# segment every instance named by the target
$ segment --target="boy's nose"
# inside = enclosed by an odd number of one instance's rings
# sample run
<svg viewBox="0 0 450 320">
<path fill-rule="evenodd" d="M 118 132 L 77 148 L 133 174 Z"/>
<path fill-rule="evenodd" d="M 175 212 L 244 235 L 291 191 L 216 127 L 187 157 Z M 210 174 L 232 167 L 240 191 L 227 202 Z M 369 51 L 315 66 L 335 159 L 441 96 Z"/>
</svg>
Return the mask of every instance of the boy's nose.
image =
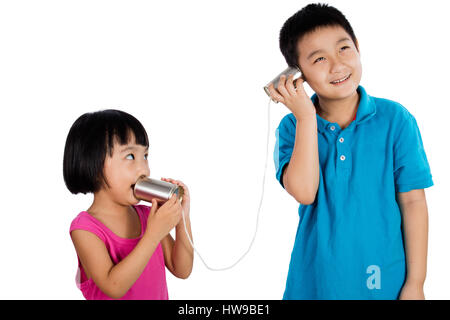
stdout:
<svg viewBox="0 0 450 320">
<path fill-rule="evenodd" d="M 330 71 L 332 74 L 339 73 L 343 72 L 345 68 L 345 66 L 339 59 L 335 59 L 331 61 L 331 67 Z"/>
</svg>

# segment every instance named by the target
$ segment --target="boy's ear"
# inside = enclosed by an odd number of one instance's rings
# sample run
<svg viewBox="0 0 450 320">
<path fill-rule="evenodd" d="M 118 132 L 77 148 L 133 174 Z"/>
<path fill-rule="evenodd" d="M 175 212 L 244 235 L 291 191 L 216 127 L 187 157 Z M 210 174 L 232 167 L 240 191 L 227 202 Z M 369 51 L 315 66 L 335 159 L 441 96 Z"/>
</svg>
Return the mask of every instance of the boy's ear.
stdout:
<svg viewBox="0 0 450 320">
<path fill-rule="evenodd" d="M 303 81 L 307 82 L 307 81 L 303 73 L 301 75 L 301 79 L 303 79 Z"/>
<path fill-rule="evenodd" d="M 304 80 L 306 83 L 307 81 L 304 74 L 299 65 L 297 67 L 299 70 L 301 74 L 301 77 L 300 78 Z"/>
<path fill-rule="evenodd" d="M 357 39 L 355 37 L 355 45 L 359 54 L 360 51 L 359 48 L 359 44 Z"/>
</svg>

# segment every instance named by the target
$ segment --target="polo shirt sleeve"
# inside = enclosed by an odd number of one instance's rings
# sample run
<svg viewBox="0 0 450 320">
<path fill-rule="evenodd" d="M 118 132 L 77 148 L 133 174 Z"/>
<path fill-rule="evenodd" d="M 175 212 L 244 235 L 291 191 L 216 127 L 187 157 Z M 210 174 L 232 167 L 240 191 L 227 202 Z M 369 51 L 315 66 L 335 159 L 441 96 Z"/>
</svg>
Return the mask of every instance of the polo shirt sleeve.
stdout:
<svg viewBox="0 0 450 320">
<path fill-rule="evenodd" d="M 275 164 L 276 178 L 279 182 L 284 189 L 282 178 L 283 171 L 285 167 L 289 162 L 291 158 L 295 142 L 296 128 L 296 120 L 289 114 L 282 119 L 276 131 L 276 141 L 274 151 L 274 160 Z"/>
<path fill-rule="evenodd" d="M 394 143 L 394 176 L 396 192 L 407 192 L 416 189 L 422 189 L 430 187 L 433 185 L 432 176 L 425 152 L 420 132 L 416 120 L 413 115 L 407 112 L 405 121 L 400 127 L 399 132 Z"/>
</svg>

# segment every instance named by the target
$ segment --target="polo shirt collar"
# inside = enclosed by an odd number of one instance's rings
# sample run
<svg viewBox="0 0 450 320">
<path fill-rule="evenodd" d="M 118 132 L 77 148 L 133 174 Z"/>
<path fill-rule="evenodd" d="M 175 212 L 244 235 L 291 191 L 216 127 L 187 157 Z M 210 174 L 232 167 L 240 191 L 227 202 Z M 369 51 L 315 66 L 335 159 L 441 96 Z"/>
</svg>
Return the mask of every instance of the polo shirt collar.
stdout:
<svg viewBox="0 0 450 320">
<path fill-rule="evenodd" d="M 376 107 L 375 103 L 371 97 L 367 94 L 365 90 L 362 86 L 358 86 L 357 90 L 360 95 L 360 100 L 359 105 L 357 111 L 356 118 L 349 127 L 353 125 L 358 125 L 368 120 L 376 114 Z M 317 119 L 318 132 L 322 132 L 325 131 L 330 122 L 322 118 L 316 113 Z M 311 98 L 312 102 L 315 103 L 317 99 L 317 94 L 314 94 Z"/>
</svg>

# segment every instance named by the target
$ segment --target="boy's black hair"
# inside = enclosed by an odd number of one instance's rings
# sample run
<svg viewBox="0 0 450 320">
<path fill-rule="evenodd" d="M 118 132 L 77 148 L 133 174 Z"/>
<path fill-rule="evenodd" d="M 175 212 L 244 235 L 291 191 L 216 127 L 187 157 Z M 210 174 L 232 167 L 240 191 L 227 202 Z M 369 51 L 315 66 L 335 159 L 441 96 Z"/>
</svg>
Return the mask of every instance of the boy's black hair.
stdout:
<svg viewBox="0 0 450 320">
<path fill-rule="evenodd" d="M 94 193 L 98 191 L 106 181 L 103 170 L 107 153 L 112 157 L 114 141 L 124 145 L 130 142 L 133 133 L 137 144 L 148 147 L 149 143 L 147 134 L 141 123 L 135 117 L 125 112 L 111 109 L 89 113 L 85 113 L 76 120 L 69 131 L 66 141 L 63 162 L 63 174 L 65 183 L 70 192 L 74 194 L 81 193 Z"/>
<path fill-rule="evenodd" d="M 298 64 L 299 53 L 297 51 L 297 45 L 299 40 L 306 34 L 315 31 L 318 27 L 333 26 L 341 26 L 350 36 L 355 44 L 357 45 L 356 37 L 350 24 L 343 14 L 337 9 L 326 4 L 310 4 L 297 12 L 286 21 L 281 29 L 279 39 L 280 50 L 284 56 L 287 63 L 290 67 L 300 67 Z"/>
</svg>

